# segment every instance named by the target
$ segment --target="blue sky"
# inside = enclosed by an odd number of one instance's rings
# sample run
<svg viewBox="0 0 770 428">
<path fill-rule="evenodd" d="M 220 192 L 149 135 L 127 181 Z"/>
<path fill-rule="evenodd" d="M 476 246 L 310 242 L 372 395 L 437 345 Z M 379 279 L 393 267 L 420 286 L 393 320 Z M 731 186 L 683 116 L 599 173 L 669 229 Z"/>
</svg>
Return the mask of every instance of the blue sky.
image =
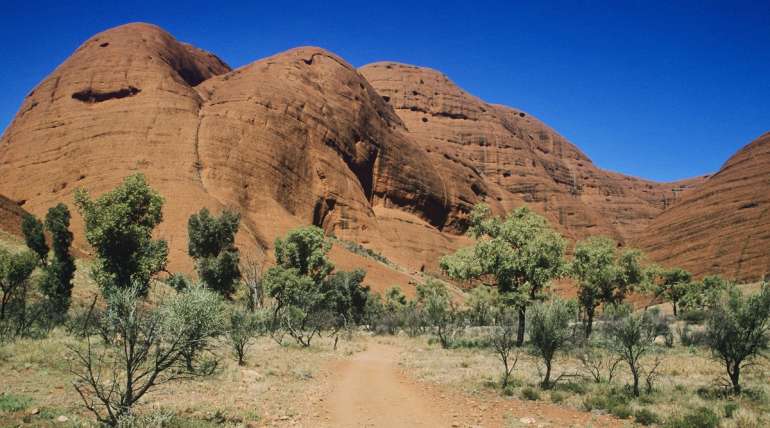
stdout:
<svg viewBox="0 0 770 428">
<path fill-rule="evenodd" d="M 0 94 L 0 129 L 6 128 L 27 93 L 92 34 L 126 22 L 143 21 L 160 25 L 179 39 L 214 52 L 233 67 L 297 46 L 312 45 L 328 48 L 356 66 L 387 59 L 441 70 L 462 87 L 485 100 L 517 107 L 536 115 L 584 150 L 600 167 L 665 182 L 715 171 L 736 150 L 770 129 L 770 1 L 588 1 L 410 2 L 380 1 L 333 2 L 185 1 L 28 1 L 4 0 L 0 6 Z"/>
</svg>

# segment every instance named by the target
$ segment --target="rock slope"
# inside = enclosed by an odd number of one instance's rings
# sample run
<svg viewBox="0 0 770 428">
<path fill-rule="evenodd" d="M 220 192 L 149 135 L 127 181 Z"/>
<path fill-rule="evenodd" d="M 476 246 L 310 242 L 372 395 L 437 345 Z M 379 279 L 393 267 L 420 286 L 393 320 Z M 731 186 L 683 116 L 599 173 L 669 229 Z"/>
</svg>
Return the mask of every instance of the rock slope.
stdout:
<svg viewBox="0 0 770 428">
<path fill-rule="evenodd" d="M 770 187 L 770 133 L 766 133 L 742 149 L 729 159 L 716 174 L 712 176 L 695 190 L 683 196 L 675 206 L 659 215 L 646 229 L 638 240 L 639 246 L 647 251 L 652 259 L 667 265 L 685 267 L 697 275 L 720 274 L 741 280 L 752 281 L 761 279 L 770 272 Z"/>
<path fill-rule="evenodd" d="M 628 243 L 690 188 L 699 186 L 700 179 L 675 183 L 657 183 L 600 170 L 584 153 L 546 125 L 522 111 L 485 102 L 463 91 L 438 71 L 395 63 L 376 63 L 357 70 L 338 56 L 319 48 L 303 46 L 232 70 L 214 55 L 178 41 L 165 31 L 150 24 L 129 24 L 100 33 L 87 41 L 27 96 L 15 118 L 0 140 L 0 193 L 40 217 L 56 202 L 72 203 L 73 190 L 82 186 L 97 195 L 114 187 L 127 175 L 142 171 L 165 198 L 164 221 L 157 234 L 170 242 L 170 269 L 189 271 L 186 225 L 189 215 L 204 206 L 216 212 L 227 207 L 241 212 L 243 221 L 237 242 L 247 256 L 268 263 L 273 240 L 295 226 L 315 224 L 342 240 L 355 241 L 382 254 L 392 262 L 386 266 L 336 245 L 331 255 L 341 270 L 365 266 L 375 290 L 416 281 L 415 273 L 435 270 L 438 257 L 469 242 L 463 235 L 470 207 L 484 200 L 500 213 L 525 203 L 549 217 L 566 236 L 575 239 L 602 233 Z M 73 219 L 77 247 L 87 249 L 79 216 Z"/>
</svg>

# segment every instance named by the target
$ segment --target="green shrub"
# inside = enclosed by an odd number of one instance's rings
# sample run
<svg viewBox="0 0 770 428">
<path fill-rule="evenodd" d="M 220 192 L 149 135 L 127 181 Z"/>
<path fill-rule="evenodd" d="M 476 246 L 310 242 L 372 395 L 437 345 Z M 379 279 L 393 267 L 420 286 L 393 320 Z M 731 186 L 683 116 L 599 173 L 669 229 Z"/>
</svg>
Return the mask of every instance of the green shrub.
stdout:
<svg viewBox="0 0 770 428">
<path fill-rule="evenodd" d="M 660 418 L 653 412 L 647 409 L 639 409 L 634 413 L 635 421 L 640 424 L 646 426 L 660 423 Z"/>
<path fill-rule="evenodd" d="M 725 417 L 730 418 L 732 418 L 735 413 L 739 408 L 738 404 L 734 402 L 726 402 L 724 406 L 724 411 Z"/>
<path fill-rule="evenodd" d="M 710 408 L 702 407 L 701 408 L 695 409 L 684 415 L 670 419 L 665 425 L 666 428 L 717 428 L 719 425 L 719 417 Z"/>
<path fill-rule="evenodd" d="M 609 409 L 610 413 L 617 417 L 621 419 L 627 419 L 631 417 L 633 413 L 628 405 L 624 404 L 619 404 L 615 406 L 613 406 Z"/>
<path fill-rule="evenodd" d="M 563 393 L 556 391 L 552 391 L 550 394 L 550 400 L 554 403 L 561 403 L 565 400 L 565 396 Z"/>
<path fill-rule="evenodd" d="M 521 398 L 526 400 L 535 401 L 540 399 L 540 394 L 538 390 L 532 387 L 526 387 L 521 390 Z"/>
<path fill-rule="evenodd" d="M 25 409 L 30 405 L 32 400 L 28 397 L 20 395 L 9 393 L 0 394 L 0 413 L 21 411 Z"/>
</svg>

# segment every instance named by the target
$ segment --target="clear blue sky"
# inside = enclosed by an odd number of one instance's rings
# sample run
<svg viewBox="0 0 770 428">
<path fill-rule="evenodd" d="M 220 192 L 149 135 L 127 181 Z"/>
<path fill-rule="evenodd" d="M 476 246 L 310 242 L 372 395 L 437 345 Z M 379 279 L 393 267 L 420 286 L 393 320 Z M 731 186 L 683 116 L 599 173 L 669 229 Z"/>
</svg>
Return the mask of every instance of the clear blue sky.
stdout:
<svg viewBox="0 0 770 428">
<path fill-rule="evenodd" d="M 518 107 L 539 117 L 584 150 L 602 168 L 663 181 L 714 172 L 735 151 L 770 128 L 770 1 L 710 0 L 676 1 L 503 1 L 486 3 L 475 1 L 402 2 L 361 0 L 353 2 L 207 1 L 70 1 L 3 0 L 0 5 L 0 129 L 5 129 L 28 91 L 95 32 L 136 20 L 155 23 L 181 39 L 215 53 L 234 67 L 298 45 L 315 45 L 329 49 L 356 66 L 380 60 L 392 60 L 437 68 L 470 92 L 487 101 Z"/>
</svg>

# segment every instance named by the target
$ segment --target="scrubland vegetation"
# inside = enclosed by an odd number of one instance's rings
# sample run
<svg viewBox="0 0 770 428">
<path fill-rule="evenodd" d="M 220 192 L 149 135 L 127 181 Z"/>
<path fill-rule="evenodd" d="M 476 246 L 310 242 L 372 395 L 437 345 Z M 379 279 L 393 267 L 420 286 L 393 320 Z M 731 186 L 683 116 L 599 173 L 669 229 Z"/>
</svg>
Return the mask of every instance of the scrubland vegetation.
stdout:
<svg viewBox="0 0 770 428">
<path fill-rule="evenodd" d="M 471 213 L 469 231 L 477 243 L 441 259 L 443 273 L 466 288 L 462 300 L 452 294 L 444 280 L 427 277 L 411 300 L 396 285 L 380 296 L 368 290 L 365 271 L 338 272 L 327 256 L 333 242 L 318 227 L 297 228 L 275 242 L 275 266 L 267 267 L 242 257 L 234 241 L 241 217 L 227 210 L 215 215 L 204 209 L 189 218 L 189 252 L 196 269 L 195 279 L 166 270 L 167 243 L 153 237 L 153 230 L 162 220 L 163 199 L 137 174 L 112 191 L 94 199 L 79 190 L 75 204 L 85 221 L 86 238 L 94 251 L 94 260 L 75 262 L 71 254 L 70 210 L 62 203 L 51 209 L 43 222 L 31 216 L 24 220 L 25 242 L 0 248 L 0 368 L 4 381 L 0 389 L 0 421 L 21 425 L 195 426 L 252 424 L 292 417 L 306 411 L 296 397 L 313 391 L 327 361 L 361 350 L 372 336 L 384 336 L 403 348 L 402 363 L 414 376 L 476 395 L 544 401 L 589 412 L 610 414 L 630 424 L 676 427 L 755 427 L 770 425 L 766 352 L 770 325 L 770 285 L 750 291 L 715 276 L 696 281 L 683 269 L 665 269 L 646 263 L 640 251 L 622 248 L 606 237 L 592 237 L 577 243 L 567 258 L 568 243 L 539 216 L 523 207 L 502 218 L 492 216 L 488 207 L 479 204 Z M 550 282 L 570 277 L 577 286 L 577 298 L 566 300 L 550 293 Z M 384 256 L 347 241 L 345 247 L 389 265 Z M 626 300 L 633 293 L 646 296 L 647 306 L 633 308 Z"/>
</svg>

